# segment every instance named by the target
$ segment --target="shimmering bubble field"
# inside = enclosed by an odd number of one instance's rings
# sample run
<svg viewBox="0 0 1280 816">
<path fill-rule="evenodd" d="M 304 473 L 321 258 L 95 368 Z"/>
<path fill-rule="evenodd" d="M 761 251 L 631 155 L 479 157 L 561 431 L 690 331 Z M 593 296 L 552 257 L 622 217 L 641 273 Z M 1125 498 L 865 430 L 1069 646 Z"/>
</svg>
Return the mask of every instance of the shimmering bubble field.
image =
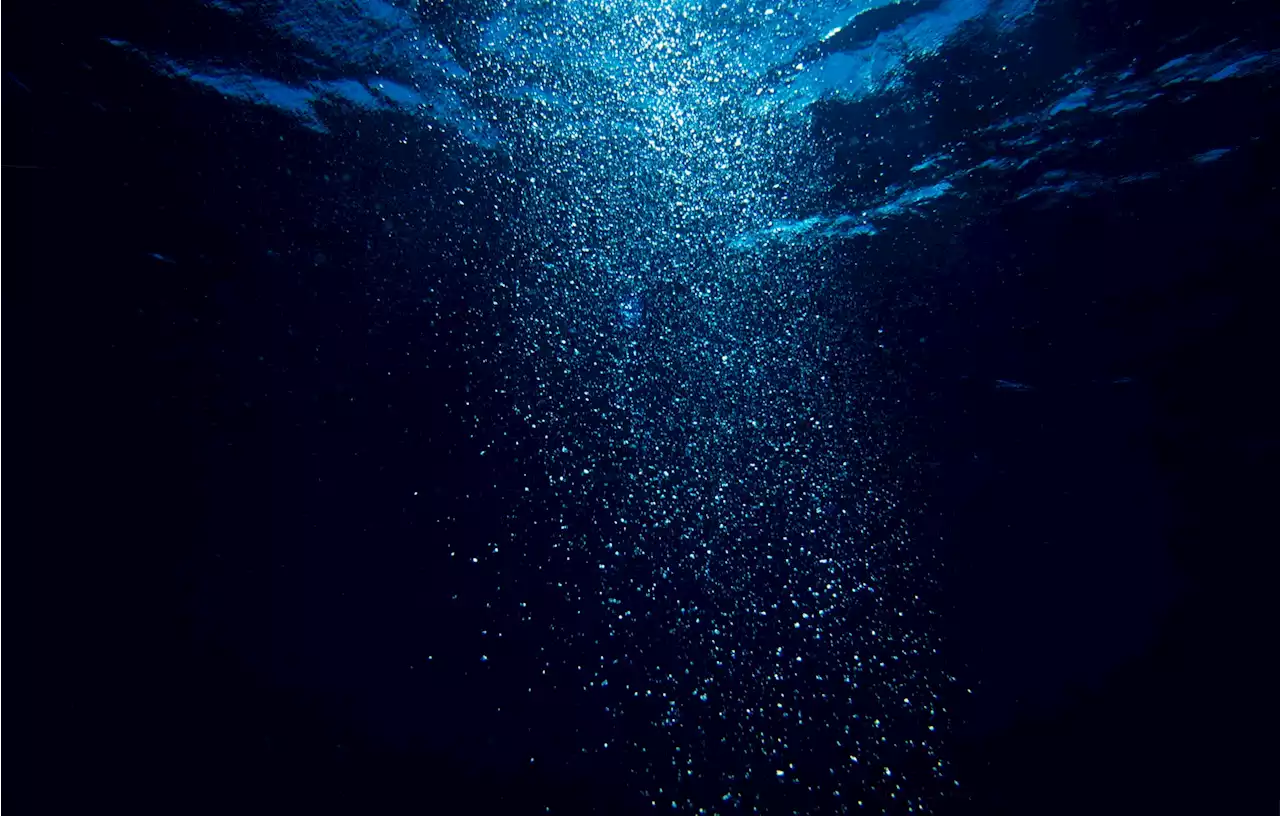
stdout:
<svg viewBox="0 0 1280 816">
<path fill-rule="evenodd" d="M 889 460 L 902 456 L 874 389 L 832 374 L 832 344 L 844 327 L 815 306 L 815 293 L 835 287 L 833 264 L 818 250 L 733 246 L 733 239 L 812 206 L 823 193 L 807 117 L 780 110 L 761 84 L 749 18 L 778 19 L 768 37 L 822 25 L 795 9 L 604 4 L 547 6 L 497 16 L 487 35 L 516 142 L 514 243 L 534 250 L 516 263 L 508 297 L 517 320 L 509 338 L 509 411 L 541 436 L 528 495 L 511 513 L 510 548 L 548 524 L 556 541 L 549 558 L 518 570 L 556 583 L 573 613 L 540 621 L 538 610 L 525 608 L 527 627 L 549 636 L 545 669 L 580 687 L 601 714 L 617 720 L 616 736 L 581 750 L 612 753 L 631 772 L 635 795 L 666 811 L 726 813 L 755 808 L 763 791 L 805 813 L 899 804 L 909 812 L 950 783 L 939 748 L 946 715 L 938 698 L 943 679 L 929 625 L 930 549 L 914 541 Z"/>
</svg>

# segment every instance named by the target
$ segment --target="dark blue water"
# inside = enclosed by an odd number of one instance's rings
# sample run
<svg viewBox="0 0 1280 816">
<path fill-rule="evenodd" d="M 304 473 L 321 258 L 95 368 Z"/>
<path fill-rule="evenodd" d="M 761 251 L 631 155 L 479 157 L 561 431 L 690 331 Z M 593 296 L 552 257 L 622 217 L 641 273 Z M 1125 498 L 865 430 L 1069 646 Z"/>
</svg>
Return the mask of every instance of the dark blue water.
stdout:
<svg viewBox="0 0 1280 816">
<path fill-rule="evenodd" d="M 1269 766 L 1252 741 L 1261 726 L 1269 485 L 1264 462 L 1275 453 L 1269 315 L 1277 257 L 1276 135 L 1280 29 L 1269 3 L 1176 9 L 1166 4 L 971 0 L 810 4 L 215 2 L 85 10 L 11 9 L 4 64 L 6 259 L 13 428 L 10 465 L 24 601 L 24 723 L 10 738 L 46 810 L 342 809 L 373 812 L 679 814 L 1247 812 Z"/>
</svg>

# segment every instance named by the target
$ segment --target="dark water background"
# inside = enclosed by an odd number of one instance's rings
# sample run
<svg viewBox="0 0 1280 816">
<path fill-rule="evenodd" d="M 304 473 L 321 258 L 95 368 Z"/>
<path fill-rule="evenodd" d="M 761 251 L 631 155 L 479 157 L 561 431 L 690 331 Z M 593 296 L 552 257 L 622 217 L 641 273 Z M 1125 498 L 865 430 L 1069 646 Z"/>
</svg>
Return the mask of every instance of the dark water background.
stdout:
<svg viewBox="0 0 1280 816">
<path fill-rule="evenodd" d="M 290 60 L 286 51 L 191 5 L 69 9 L 29 4 L 6 7 L 4 37 L 5 338 L 9 344 L 9 799 L 30 812 L 118 809 L 135 813 L 360 809 L 373 813 L 653 813 L 624 794 L 628 769 L 602 760 L 572 764 L 578 741 L 605 730 L 577 687 L 547 684 L 534 704 L 516 686 L 540 664 L 537 641 L 482 642 L 476 634 L 494 614 L 478 601 L 490 581 L 443 555 L 501 534 L 497 508 L 521 487 L 525 463 L 463 455 L 471 432 L 455 406 L 498 386 L 473 326 L 505 319 L 476 270 L 506 268 L 508 244 L 488 202 L 506 201 L 475 168 L 505 158 L 460 150 L 441 129 L 397 157 L 394 119 L 352 121 L 337 136 L 176 83 L 101 38 Z M 1171 88 L 1137 119 L 1083 121 L 1064 138 L 1074 185 L 1107 178 L 1097 195 L 1009 193 L 1060 183 L 1039 166 L 948 205 L 967 210 L 963 221 L 921 217 L 844 262 L 876 272 L 829 363 L 836 384 L 872 346 L 919 464 L 905 478 L 942 563 L 939 630 L 954 686 L 949 757 L 964 794 L 938 805 L 937 813 L 1243 813 L 1274 806 L 1273 593 L 1275 414 L 1274 276 L 1280 268 L 1276 77 L 1274 69 L 1181 98 Z M 1034 34 L 1039 54 L 1001 94 L 1026 95 L 1082 58 L 1149 71 L 1176 55 L 1234 46 L 1269 56 L 1278 45 L 1275 9 L 1265 2 L 1213 7 L 1083 2 L 1058 4 Z M 854 165 L 833 165 L 827 195 L 837 202 L 856 196 L 855 168 L 896 166 L 912 138 L 937 146 L 971 132 L 973 89 L 948 84 L 988 51 L 958 45 L 918 69 L 912 88 L 935 87 L 931 133 L 921 133 L 888 103 L 872 129 L 857 104 L 818 103 L 813 137 L 859 156 Z M 651 333 L 663 307 L 688 293 L 650 283 L 642 303 L 614 305 L 616 322 Z M 1155 168 L 1158 181 L 1123 185 L 1115 179 Z M 470 657 L 478 650 L 510 670 L 486 671 Z M 438 11 L 437 27 L 467 16 L 462 8 Z M 446 206 L 461 185 L 475 206 Z M 382 216 L 418 212 L 417 224 Z M 536 446 L 536 432 L 509 431 Z"/>
</svg>

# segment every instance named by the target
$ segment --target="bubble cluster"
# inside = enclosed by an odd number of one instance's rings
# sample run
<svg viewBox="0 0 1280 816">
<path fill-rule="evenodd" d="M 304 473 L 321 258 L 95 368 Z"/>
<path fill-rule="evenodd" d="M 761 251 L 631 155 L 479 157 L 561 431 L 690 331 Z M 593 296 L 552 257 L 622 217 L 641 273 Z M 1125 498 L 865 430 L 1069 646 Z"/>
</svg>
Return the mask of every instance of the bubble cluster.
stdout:
<svg viewBox="0 0 1280 816">
<path fill-rule="evenodd" d="M 892 409 L 872 380 L 874 361 L 846 351 L 847 317 L 822 305 L 841 286 L 832 257 L 814 249 L 748 245 L 735 238 L 794 216 L 822 199 L 821 162 L 807 118 L 757 103 L 767 89 L 753 60 L 751 16 L 803 29 L 802 15 L 771 9 L 608 3 L 585 8 L 568 5 L 499 15 L 486 29 L 497 98 L 507 100 L 514 168 L 505 182 L 520 195 L 509 238 L 521 255 L 510 266 L 512 329 L 505 355 L 508 411 L 541 441 L 530 460 L 530 489 L 510 511 L 510 547 L 533 535 L 554 537 L 552 548 L 531 553 L 520 572 L 541 576 L 564 595 L 545 654 L 545 670 L 575 684 L 613 723 L 610 740 L 581 747 L 631 769 L 633 794 L 657 808 L 685 812 L 844 812 L 868 807 L 923 812 L 951 782 L 940 749 L 947 715 L 940 696 L 945 680 L 931 623 L 934 573 L 930 546 L 914 537 L 900 476 L 907 455 L 895 434 Z"/>
</svg>

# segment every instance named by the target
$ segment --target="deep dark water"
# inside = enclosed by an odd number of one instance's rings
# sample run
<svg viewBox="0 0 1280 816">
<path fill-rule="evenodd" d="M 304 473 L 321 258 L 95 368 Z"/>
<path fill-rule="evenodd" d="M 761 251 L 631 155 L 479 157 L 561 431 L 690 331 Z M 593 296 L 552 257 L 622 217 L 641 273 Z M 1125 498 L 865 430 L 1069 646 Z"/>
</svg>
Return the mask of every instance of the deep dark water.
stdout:
<svg viewBox="0 0 1280 816">
<path fill-rule="evenodd" d="M 860 99 L 818 100 L 803 145 L 748 144 L 769 176 L 750 206 L 731 208 L 755 176 L 698 195 L 726 206 L 689 217 L 660 186 L 626 198 L 607 170 L 638 158 L 620 147 L 611 166 L 581 146 L 557 147 L 568 177 L 514 191 L 541 158 L 539 134 L 516 128 L 493 148 L 465 118 L 321 100 L 315 121 L 187 79 L 158 55 L 215 77 L 211 64 L 294 83 L 368 77 L 265 26 L 267 6 L 232 17 L 214 7 L 95 11 L 71 21 L 10 9 L 4 66 L 6 248 L 11 387 L 11 588 L 18 588 L 10 798 L 47 810 L 125 805 L 138 812 L 285 808 L 514 813 L 655 813 L 649 794 L 692 756 L 675 812 L 837 813 L 841 805 L 906 813 L 904 798 L 867 790 L 890 764 L 934 813 L 1239 812 L 1270 801 L 1267 554 L 1274 436 L 1270 318 L 1276 268 L 1275 19 L 1264 3 L 1201 11 L 1118 3 L 1042 5 L 1003 51 L 977 30 L 914 62 L 901 83 Z M 843 565 L 879 557 L 892 606 L 940 657 L 901 655 L 917 685 L 939 693 L 946 778 L 907 745 L 934 721 L 880 697 L 898 678 L 872 671 L 847 710 L 833 700 L 828 676 L 884 644 L 862 626 L 895 618 L 869 599 L 836 608 L 824 642 L 758 622 L 761 609 L 780 618 L 822 572 L 798 547 Z M 499 74 L 466 19 L 493 19 L 488 7 L 415 17 L 477 78 Z M 785 411 L 794 415 L 783 440 L 811 457 L 802 467 L 747 429 Z M 849 722 L 877 767 L 849 768 L 832 742 Z M 1081 67 L 1089 106 L 1035 119 L 1079 90 L 1062 79 Z M 886 719 L 886 748 L 871 747 L 851 713 Z M 782 761 L 746 759 L 777 735 L 788 742 Z M 1187 54 L 1183 78 L 1160 86 L 1156 69 Z M 916 16 L 895 7 L 868 22 L 892 30 Z M 600 570 L 606 543 L 628 551 L 626 568 Z M 633 477 L 658 461 L 677 473 L 675 483 Z M 856 25 L 830 52 L 862 48 L 870 38 Z M 736 354 L 767 373 L 756 380 L 718 359 Z M 513 122 L 536 121 L 529 102 L 501 111 Z M 603 204 L 557 209 L 583 190 Z M 830 486 L 816 503 L 788 487 Z M 1255 54 L 1236 78 L 1204 82 Z M 715 500 L 721 473 L 744 479 Z"/>
</svg>

